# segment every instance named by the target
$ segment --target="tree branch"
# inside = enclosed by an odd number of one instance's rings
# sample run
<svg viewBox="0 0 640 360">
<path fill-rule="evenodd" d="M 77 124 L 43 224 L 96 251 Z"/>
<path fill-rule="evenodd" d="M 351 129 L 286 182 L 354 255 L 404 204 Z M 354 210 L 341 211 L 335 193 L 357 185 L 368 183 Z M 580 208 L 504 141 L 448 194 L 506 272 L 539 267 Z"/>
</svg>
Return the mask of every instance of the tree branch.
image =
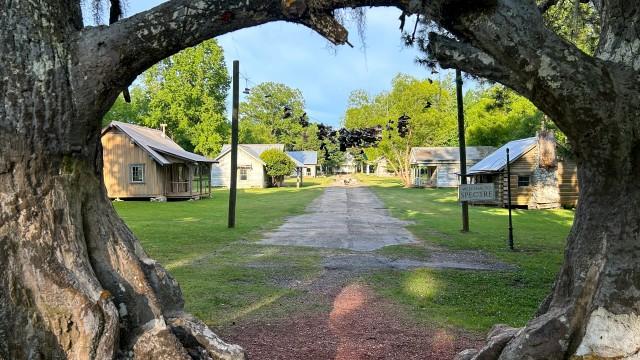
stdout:
<svg viewBox="0 0 640 360">
<path fill-rule="evenodd" d="M 361 6 L 395 6 L 408 11 L 417 11 L 422 8 L 408 0 L 273 0 L 256 1 L 236 0 L 171 0 L 147 11 L 119 21 L 110 26 L 91 27 L 83 30 L 78 37 L 77 44 L 78 62 L 72 77 L 75 83 L 76 99 L 100 99 L 99 103 L 93 102 L 88 106 L 83 106 L 83 111 L 91 111 L 94 118 L 104 115 L 119 92 L 132 82 L 136 76 L 157 62 L 187 47 L 195 45 L 205 40 L 240 29 L 275 21 L 287 21 L 307 26 L 337 45 L 348 43 L 348 31 L 332 16 L 334 9 Z"/>
<path fill-rule="evenodd" d="M 640 48 L 638 44 L 640 37 L 640 2 L 636 1 L 617 0 L 601 1 L 601 27 L 600 42 L 597 50 L 595 56 L 601 59 L 624 64 L 631 67 L 636 71 L 640 71 Z"/>
<path fill-rule="evenodd" d="M 528 90 L 520 85 L 520 81 L 514 73 L 483 51 L 474 47 L 467 43 L 458 41 L 450 37 L 435 33 L 429 33 L 429 41 L 427 50 L 432 57 L 436 59 L 439 65 L 444 68 L 450 68 L 459 69 L 465 72 L 490 80 L 498 82 L 510 87 L 519 92 L 528 92 Z"/>
<path fill-rule="evenodd" d="M 619 90 L 615 84 L 622 79 L 618 74 L 613 78 L 609 70 L 610 64 L 587 55 L 546 28 L 542 17 L 534 1 L 512 0 L 497 0 L 487 6 L 459 16 L 444 18 L 452 14 L 445 7 L 451 4 L 449 0 L 433 0 L 430 14 L 435 21 L 441 24 L 462 42 L 471 48 L 458 46 L 453 49 L 448 48 L 440 41 L 441 57 L 446 60 L 446 51 L 470 51 L 476 49 L 481 50 L 482 55 L 476 52 L 474 56 L 493 60 L 491 68 L 477 68 L 473 70 L 487 72 L 491 79 L 511 87 L 528 98 L 540 109 L 553 118 L 562 131 L 577 143 L 579 139 L 590 135 L 584 132 L 585 127 L 594 129 L 612 125 L 610 108 L 603 106 L 598 114 L 588 113 L 583 106 L 562 106 L 558 104 L 592 104 L 601 103 Z M 633 76 L 630 71 L 626 76 Z M 445 44 L 451 46 L 450 42 Z"/>
</svg>

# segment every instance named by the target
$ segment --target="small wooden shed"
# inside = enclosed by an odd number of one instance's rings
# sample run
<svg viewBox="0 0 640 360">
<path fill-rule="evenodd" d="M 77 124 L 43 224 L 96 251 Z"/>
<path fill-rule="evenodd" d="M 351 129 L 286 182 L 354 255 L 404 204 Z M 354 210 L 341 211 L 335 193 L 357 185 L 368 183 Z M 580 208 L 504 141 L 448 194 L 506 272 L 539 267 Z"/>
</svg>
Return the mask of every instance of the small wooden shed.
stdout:
<svg viewBox="0 0 640 360">
<path fill-rule="evenodd" d="M 185 151 L 162 131 L 132 124 L 114 121 L 103 129 L 101 139 L 103 150 L 103 174 L 106 190 L 110 198 L 161 198 L 196 199 L 205 195 L 210 197 L 211 191 L 210 176 L 211 166 L 215 161 L 200 155 Z"/>
<path fill-rule="evenodd" d="M 549 130 L 542 130 L 534 137 L 516 140 L 507 143 L 469 169 L 468 174 L 471 183 L 495 183 L 497 198 L 493 201 L 483 201 L 482 204 L 493 204 L 506 207 L 508 203 L 507 192 L 506 150 L 508 147 L 510 154 L 511 182 L 511 202 L 513 206 L 535 209 L 556 208 L 561 206 L 570 207 L 575 207 L 578 200 L 578 191 L 577 168 L 575 161 L 567 157 L 558 155 L 557 146 L 553 132 Z"/>
<path fill-rule="evenodd" d="M 410 155 L 410 161 L 412 172 L 412 184 L 417 187 L 456 187 L 458 184 L 458 174 L 460 171 L 460 156 L 458 147 L 412 147 Z M 495 150 L 495 148 L 490 146 L 470 146 L 466 148 L 466 163 L 467 169 L 482 159 Z"/>
</svg>

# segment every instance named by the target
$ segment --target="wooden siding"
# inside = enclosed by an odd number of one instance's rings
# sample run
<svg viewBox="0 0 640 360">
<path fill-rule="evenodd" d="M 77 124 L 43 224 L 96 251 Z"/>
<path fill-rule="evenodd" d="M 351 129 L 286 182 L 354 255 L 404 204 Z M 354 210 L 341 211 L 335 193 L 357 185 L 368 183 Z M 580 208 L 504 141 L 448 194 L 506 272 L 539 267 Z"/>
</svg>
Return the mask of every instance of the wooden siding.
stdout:
<svg viewBox="0 0 640 360">
<path fill-rule="evenodd" d="M 317 175 L 317 166 L 313 165 L 305 165 L 304 169 L 303 170 L 303 177 L 310 177 L 315 178 Z"/>
<path fill-rule="evenodd" d="M 561 205 L 567 207 L 575 207 L 578 201 L 579 191 L 577 173 L 577 166 L 574 160 L 566 159 L 558 162 L 558 175 L 557 175 L 559 187 Z"/>
<path fill-rule="evenodd" d="M 511 177 L 511 200 L 512 206 L 529 206 L 533 192 L 533 186 L 524 186 L 518 187 L 518 176 L 531 176 L 530 180 L 533 181 L 533 174 L 538 165 L 537 157 L 538 151 L 536 146 L 531 149 L 518 159 L 510 164 Z M 502 202 L 504 206 L 508 205 L 507 177 L 505 168 L 502 178 L 503 182 L 501 191 L 498 193 L 502 195 Z"/>
<path fill-rule="evenodd" d="M 101 140 L 103 148 L 103 173 L 105 185 L 109 198 L 115 198 L 138 197 L 152 197 L 164 195 L 164 173 L 161 166 L 156 163 L 146 152 L 133 143 L 127 135 L 117 130 L 111 130 L 102 136 Z M 145 164 L 144 177 L 144 183 L 130 183 L 129 174 L 129 166 L 133 164 Z"/>
<path fill-rule="evenodd" d="M 422 168 L 431 167 L 436 167 L 435 176 L 435 187 L 457 187 L 459 182 L 458 178 L 458 174 L 460 171 L 460 163 L 451 161 L 442 161 L 438 162 L 433 162 L 420 164 Z M 420 166 L 413 164 L 412 167 L 411 178 L 412 176 L 412 184 L 417 185 L 416 172 L 415 170 Z M 467 161 L 467 170 L 474 165 L 478 161 Z M 426 179 L 422 181 L 427 184 L 430 179 Z"/>
<path fill-rule="evenodd" d="M 237 188 L 262 188 L 266 187 L 266 176 L 263 165 L 257 160 L 239 148 L 238 151 L 238 161 Z M 231 159 L 231 152 L 229 152 L 222 157 L 218 159 L 219 163 L 217 164 L 213 164 L 211 175 L 212 186 L 220 187 L 230 187 Z M 243 167 L 247 168 L 247 180 L 240 180 L 240 168 Z"/>
<path fill-rule="evenodd" d="M 575 162 L 571 160 L 564 160 L 558 161 L 555 171 L 555 177 L 558 186 L 557 193 L 555 188 L 536 186 L 536 176 L 540 176 L 542 170 L 538 168 L 538 148 L 537 145 L 511 164 L 511 200 L 512 206 L 524 206 L 537 209 L 559 207 L 557 206 L 575 207 L 578 200 L 578 189 L 577 168 Z M 495 204 L 507 207 L 507 181 L 506 168 L 500 173 L 489 175 L 477 175 L 473 177 L 474 182 L 479 183 L 487 181 L 486 177 L 493 176 L 492 180 L 495 184 L 498 198 L 496 202 L 486 201 L 473 203 L 478 204 Z M 530 186 L 518 186 L 518 176 L 530 176 Z"/>
</svg>

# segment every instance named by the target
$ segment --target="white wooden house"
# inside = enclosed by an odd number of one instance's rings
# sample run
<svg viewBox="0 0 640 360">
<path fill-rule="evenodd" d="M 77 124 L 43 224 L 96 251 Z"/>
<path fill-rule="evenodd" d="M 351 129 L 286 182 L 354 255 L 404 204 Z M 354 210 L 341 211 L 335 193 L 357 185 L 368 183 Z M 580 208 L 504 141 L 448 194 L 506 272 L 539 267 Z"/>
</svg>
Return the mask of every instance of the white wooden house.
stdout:
<svg viewBox="0 0 640 360">
<path fill-rule="evenodd" d="M 318 159 L 316 151 L 287 151 L 286 154 L 303 165 L 302 168 L 302 175 L 307 177 L 311 177 L 315 178 L 317 175 Z"/>
<path fill-rule="evenodd" d="M 260 157 L 263 152 L 267 150 L 274 149 L 284 151 L 284 144 L 238 144 L 238 157 L 237 188 L 263 188 L 267 187 L 269 178 L 266 173 L 265 164 Z M 229 187 L 231 176 L 231 148 L 229 144 L 224 144 L 221 152 L 216 159 L 217 163 L 212 166 L 211 178 L 212 186 L 219 187 Z M 289 156 L 299 169 L 305 168 L 304 164 L 289 155 Z"/>
<path fill-rule="evenodd" d="M 414 186 L 421 187 L 456 187 L 458 184 L 458 174 L 460 171 L 459 147 L 415 147 L 411 149 L 410 160 L 412 171 L 412 182 Z M 484 158 L 496 149 L 490 146 L 471 146 L 466 148 L 466 163 L 467 169 Z"/>
</svg>

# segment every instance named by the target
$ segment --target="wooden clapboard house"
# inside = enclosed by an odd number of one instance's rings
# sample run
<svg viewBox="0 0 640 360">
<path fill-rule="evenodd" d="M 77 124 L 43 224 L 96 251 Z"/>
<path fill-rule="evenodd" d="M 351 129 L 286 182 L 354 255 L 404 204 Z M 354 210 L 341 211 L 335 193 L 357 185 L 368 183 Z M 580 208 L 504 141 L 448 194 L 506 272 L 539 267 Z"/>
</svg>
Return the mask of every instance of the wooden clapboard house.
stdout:
<svg viewBox="0 0 640 360">
<path fill-rule="evenodd" d="M 411 180 L 414 187 L 458 187 L 458 177 L 461 167 L 459 147 L 413 147 L 410 153 L 411 175 Z M 466 167 L 467 169 L 481 160 L 496 149 L 495 147 L 487 146 L 470 146 L 466 148 Z"/>
<path fill-rule="evenodd" d="M 542 130 L 534 137 L 511 141 L 498 149 L 469 169 L 468 174 L 471 183 L 495 183 L 497 199 L 493 201 L 483 201 L 482 204 L 493 204 L 501 206 L 507 206 L 507 187 L 506 150 L 508 147 L 510 154 L 511 182 L 511 198 L 512 206 L 534 209 L 555 208 L 562 206 L 569 207 L 575 207 L 578 200 L 578 191 L 577 168 L 575 161 L 567 157 L 559 156 L 556 142 L 552 131 Z"/>
<path fill-rule="evenodd" d="M 162 131 L 123 122 L 113 121 L 102 132 L 101 140 L 103 148 L 103 172 L 105 187 L 110 198 L 150 198 L 173 199 L 196 199 L 205 195 L 210 197 L 211 191 L 210 180 L 211 166 L 215 161 L 200 155 L 185 151 Z"/>
<path fill-rule="evenodd" d="M 268 150 L 273 150 L 284 151 L 284 144 L 238 144 L 238 156 L 237 163 L 238 171 L 236 175 L 238 188 L 264 188 L 269 186 L 269 177 L 266 173 L 266 164 L 261 158 L 262 153 Z M 231 180 L 231 144 L 224 144 L 221 152 L 215 159 L 216 163 L 212 166 L 212 173 L 211 177 L 213 186 L 218 187 L 229 187 Z M 298 172 L 304 175 L 304 169 L 308 166 L 313 166 L 314 170 L 313 174 L 315 177 L 315 165 L 311 165 L 314 159 L 305 159 L 298 153 L 285 152 L 294 163 Z M 315 156 L 315 160 L 317 163 L 317 156 Z M 305 160 L 310 164 L 305 164 Z"/>
</svg>

